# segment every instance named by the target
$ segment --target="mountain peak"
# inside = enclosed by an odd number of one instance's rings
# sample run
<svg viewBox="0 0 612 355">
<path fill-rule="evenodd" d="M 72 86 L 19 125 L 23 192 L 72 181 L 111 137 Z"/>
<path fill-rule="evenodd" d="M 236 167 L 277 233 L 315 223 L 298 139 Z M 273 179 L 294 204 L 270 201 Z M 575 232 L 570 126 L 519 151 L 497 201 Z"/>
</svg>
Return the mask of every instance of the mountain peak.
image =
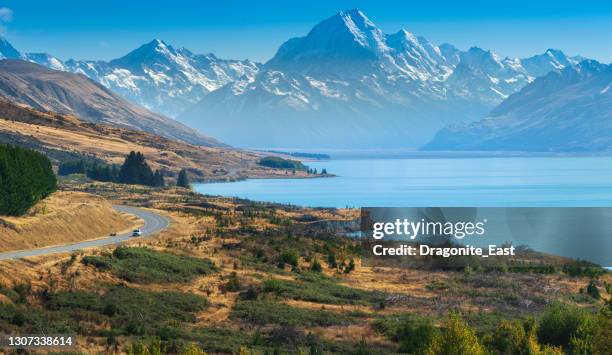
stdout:
<svg viewBox="0 0 612 355">
<path fill-rule="evenodd" d="M 0 59 L 18 59 L 22 58 L 22 54 L 11 45 L 4 37 L 0 36 Z"/>
<path fill-rule="evenodd" d="M 560 55 L 564 56 L 564 54 L 561 50 L 557 49 L 550 48 L 545 51 L 545 54 L 550 55 L 556 55 L 554 56 Z"/>
<path fill-rule="evenodd" d="M 354 22 L 359 24 L 362 25 L 370 27 L 375 27 L 374 23 L 360 10 L 356 8 L 344 11 L 339 12 L 337 15 L 344 19 L 345 21 L 350 18 Z"/>
<path fill-rule="evenodd" d="M 274 57 L 266 64 L 269 68 L 305 72 L 328 71 L 332 62 L 345 67 L 349 63 L 362 63 L 377 59 L 379 52 L 385 50 L 385 36 L 365 14 L 356 8 L 350 10 L 342 11 L 322 21 L 311 29 L 307 36 L 290 39 L 281 46 Z"/>
<path fill-rule="evenodd" d="M 153 40 L 141 46 L 122 57 L 111 61 L 112 63 L 124 65 L 129 67 L 137 63 L 144 63 L 159 57 L 167 57 L 176 54 L 176 52 L 173 47 L 167 44 L 163 40 L 157 39 L 153 39 Z"/>
<path fill-rule="evenodd" d="M 473 46 L 468 51 L 461 54 L 461 63 L 467 65 L 471 67 L 485 68 L 492 69 L 500 69 L 504 66 L 500 61 L 499 57 L 496 54 L 489 50 L 485 50 L 481 48 Z"/>
<path fill-rule="evenodd" d="M 351 39 L 364 47 L 370 47 L 371 37 L 382 36 L 382 32 L 375 25 L 363 12 L 358 9 L 350 9 L 352 10 L 342 11 L 331 17 L 323 21 L 314 27 L 309 34 L 308 37 L 312 35 L 317 37 L 334 36 L 342 36 L 342 34 L 348 34 Z"/>
<path fill-rule="evenodd" d="M 170 47 L 167 43 L 160 39 L 159 39 L 156 38 L 151 41 L 145 44 L 143 47 L 146 47 L 152 49 L 162 49 Z"/>
</svg>

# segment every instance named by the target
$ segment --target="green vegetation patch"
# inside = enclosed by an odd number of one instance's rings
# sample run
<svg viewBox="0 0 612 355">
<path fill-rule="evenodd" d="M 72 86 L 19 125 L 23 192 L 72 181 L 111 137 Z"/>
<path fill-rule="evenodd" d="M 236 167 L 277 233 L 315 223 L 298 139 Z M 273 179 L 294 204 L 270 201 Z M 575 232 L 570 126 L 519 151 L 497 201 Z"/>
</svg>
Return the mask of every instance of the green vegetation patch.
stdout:
<svg viewBox="0 0 612 355">
<path fill-rule="evenodd" d="M 0 215 L 22 215 L 32 206 L 42 199 L 46 197 L 57 189 L 57 181 L 52 169 L 49 159 L 44 155 L 35 151 L 14 146 L 0 144 Z"/>
<path fill-rule="evenodd" d="M 399 347 L 398 351 L 401 353 L 420 354 L 424 354 L 432 342 L 434 337 L 438 335 L 439 330 L 433 325 L 432 320 L 415 315 L 406 313 L 389 315 L 375 321 L 373 325 L 374 329 L 386 336 L 390 339 L 399 343 Z"/>
<path fill-rule="evenodd" d="M 81 291 L 67 291 L 55 293 L 44 292 L 40 295 L 43 307 L 26 304 L 0 304 L 0 332 L 23 334 L 34 333 L 73 333 L 104 336 L 111 334 L 115 336 L 124 335 L 145 335 L 162 337 L 170 329 L 182 329 L 182 323 L 193 323 L 196 319 L 195 314 L 207 308 L 208 302 L 205 298 L 196 295 L 177 292 L 154 292 L 119 286 L 113 286 L 100 294 Z"/>
<path fill-rule="evenodd" d="M 262 325 L 269 324 L 275 324 L 287 326 L 324 326 L 341 325 L 351 323 L 351 317 L 347 315 L 321 310 L 305 309 L 294 307 L 281 303 L 268 300 L 244 300 L 237 303 L 233 309 L 230 317 L 234 319 L 239 319 L 246 322 Z"/>
<path fill-rule="evenodd" d="M 82 262 L 87 265 L 92 265 L 101 270 L 110 270 L 121 278 L 131 282 L 140 283 L 187 282 L 200 275 L 207 275 L 217 271 L 212 262 L 206 259 L 184 256 L 179 256 L 147 248 L 133 247 L 117 247 L 112 255 L 96 256 L 87 256 L 83 258 Z"/>
<path fill-rule="evenodd" d="M 208 305 L 207 299 L 197 295 L 178 292 L 154 292 L 119 286 L 114 286 L 101 295 L 81 291 L 71 292 L 62 292 L 49 295 L 46 305 L 48 309 L 71 315 L 78 319 L 88 319 L 100 321 L 109 319 L 114 329 L 123 329 L 122 333 L 139 335 L 155 333 L 154 328 L 161 328 L 164 324 L 180 322 L 195 322 L 195 313 L 206 309 Z"/>
<path fill-rule="evenodd" d="M 334 279 L 318 273 L 312 272 L 302 272 L 296 281 L 273 279 L 265 281 L 263 285 L 263 291 L 287 298 L 312 302 L 331 304 L 372 304 L 384 301 L 386 295 L 381 292 L 360 290 L 340 284 Z"/>
<path fill-rule="evenodd" d="M 258 163 L 259 165 L 272 168 L 279 169 L 299 170 L 303 171 L 307 170 L 307 167 L 299 161 L 280 158 L 281 157 L 268 156 L 270 157 L 265 157 L 261 159 Z"/>
</svg>

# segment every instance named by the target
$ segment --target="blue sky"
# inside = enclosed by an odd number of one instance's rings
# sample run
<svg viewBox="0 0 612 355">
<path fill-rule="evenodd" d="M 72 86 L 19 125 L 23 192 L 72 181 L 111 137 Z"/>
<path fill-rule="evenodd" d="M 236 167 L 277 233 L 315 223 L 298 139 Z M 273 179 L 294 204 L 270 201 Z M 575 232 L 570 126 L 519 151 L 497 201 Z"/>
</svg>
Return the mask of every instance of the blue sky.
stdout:
<svg viewBox="0 0 612 355">
<path fill-rule="evenodd" d="M 244 1 L 132 1 L 128 0 L 82 1 L 45 1 L 5 0 L 0 3 L 0 31 L 19 50 L 29 52 L 49 52 L 63 59 L 110 59 L 118 57 L 154 38 L 160 38 L 177 47 L 185 47 L 197 53 L 212 52 L 221 57 L 265 61 L 273 55 L 280 44 L 289 38 L 306 34 L 310 28 L 320 21 L 343 9 L 359 8 L 386 33 L 394 32 L 403 27 L 438 44 L 445 42 L 451 43 L 462 49 L 477 46 L 495 51 L 503 56 L 526 56 L 541 53 L 548 48 L 558 48 L 571 55 L 578 54 L 608 63 L 612 62 L 612 1 L 521 0 L 507 1 L 408 1 L 346 1 L 342 0 Z"/>
</svg>

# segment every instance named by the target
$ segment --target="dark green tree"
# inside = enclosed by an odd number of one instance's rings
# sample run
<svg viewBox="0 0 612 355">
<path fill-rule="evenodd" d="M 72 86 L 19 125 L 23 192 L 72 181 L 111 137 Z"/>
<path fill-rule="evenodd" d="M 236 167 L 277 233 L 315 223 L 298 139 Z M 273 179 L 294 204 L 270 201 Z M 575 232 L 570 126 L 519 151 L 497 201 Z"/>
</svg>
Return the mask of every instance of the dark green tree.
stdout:
<svg viewBox="0 0 612 355">
<path fill-rule="evenodd" d="M 80 160 L 63 162 L 59 165 L 58 170 L 58 175 L 63 176 L 73 174 L 85 174 L 87 167 L 86 162 L 82 159 Z"/>
<path fill-rule="evenodd" d="M 181 170 L 179 173 L 177 181 L 177 186 L 186 188 L 190 188 L 190 183 L 188 178 L 187 173 L 185 169 L 181 169 Z"/>
<path fill-rule="evenodd" d="M 143 154 L 139 152 L 133 151 L 129 153 L 120 169 L 118 181 L 127 184 L 136 184 L 154 186 L 154 175 L 151 169 L 147 163 Z"/>
<path fill-rule="evenodd" d="M 20 215 L 24 213 L 31 207 L 40 200 L 46 197 L 57 189 L 57 181 L 52 169 L 51 164 L 47 157 L 40 153 L 31 150 L 9 145 L 0 145 L 0 214 L 9 215 Z"/>
<path fill-rule="evenodd" d="M 156 170 L 154 174 L 153 181 L 154 181 L 153 186 L 160 187 L 164 187 L 165 185 L 165 183 L 163 175 L 159 170 Z"/>
</svg>

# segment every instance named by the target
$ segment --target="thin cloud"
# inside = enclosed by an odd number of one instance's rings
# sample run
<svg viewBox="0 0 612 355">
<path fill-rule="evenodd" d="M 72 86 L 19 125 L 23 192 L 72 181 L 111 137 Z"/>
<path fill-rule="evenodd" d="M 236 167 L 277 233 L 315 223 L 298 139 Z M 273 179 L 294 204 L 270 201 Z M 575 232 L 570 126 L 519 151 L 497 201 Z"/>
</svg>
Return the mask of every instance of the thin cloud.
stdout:
<svg viewBox="0 0 612 355">
<path fill-rule="evenodd" d="M 13 17 L 13 12 L 10 8 L 4 7 L 0 7 L 0 21 L 5 23 L 8 22 L 12 21 Z"/>
</svg>

